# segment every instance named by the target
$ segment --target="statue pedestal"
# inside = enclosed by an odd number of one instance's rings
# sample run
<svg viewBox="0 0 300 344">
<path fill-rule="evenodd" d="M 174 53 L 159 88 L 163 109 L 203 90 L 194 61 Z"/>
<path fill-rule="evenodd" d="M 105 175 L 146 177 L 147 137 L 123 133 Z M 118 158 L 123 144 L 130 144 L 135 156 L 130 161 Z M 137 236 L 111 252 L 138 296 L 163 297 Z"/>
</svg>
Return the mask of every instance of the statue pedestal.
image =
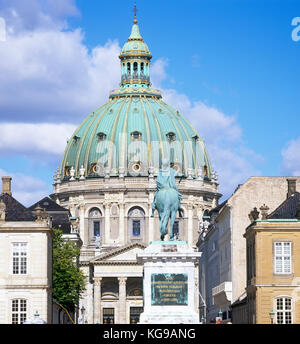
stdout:
<svg viewBox="0 0 300 344">
<path fill-rule="evenodd" d="M 195 296 L 198 297 L 198 292 L 195 285 L 195 264 L 201 256 L 201 252 L 196 252 L 183 241 L 154 241 L 141 253 L 137 255 L 138 262 L 144 265 L 144 278 L 143 282 L 144 296 L 144 311 L 140 316 L 140 324 L 192 324 L 199 323 L 199 313 L 195 306 Z"/>
</svg>

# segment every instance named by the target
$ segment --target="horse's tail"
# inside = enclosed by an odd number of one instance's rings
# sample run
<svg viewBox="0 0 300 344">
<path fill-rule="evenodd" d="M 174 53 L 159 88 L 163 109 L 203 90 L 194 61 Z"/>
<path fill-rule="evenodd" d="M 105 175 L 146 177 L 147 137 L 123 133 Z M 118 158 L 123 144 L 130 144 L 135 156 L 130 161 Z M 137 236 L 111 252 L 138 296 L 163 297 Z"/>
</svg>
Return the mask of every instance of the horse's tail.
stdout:
<svg viewBox="0 0 300 344">
<path fill-rule="evenodd" d="M 161 223 L 161 230 L 160 230 L 162 235 L 164 235 L 168 234 L 168 223 L 170 215 L 170 209 L 169 211 L 165 211 L 163 215 L 162 214 Z"/>
</svg>

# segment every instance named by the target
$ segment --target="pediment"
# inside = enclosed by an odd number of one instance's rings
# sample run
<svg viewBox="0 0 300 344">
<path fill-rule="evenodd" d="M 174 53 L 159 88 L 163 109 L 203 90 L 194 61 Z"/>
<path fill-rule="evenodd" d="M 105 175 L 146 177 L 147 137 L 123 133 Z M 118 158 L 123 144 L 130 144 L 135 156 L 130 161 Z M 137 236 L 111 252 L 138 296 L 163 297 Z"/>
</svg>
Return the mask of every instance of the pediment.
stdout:
<svg viewBox="0 0 300 344">
<path fill-rule="evenodd" d="M 116 263 L 120 262 L 125 263 L 137 263 L 137 254 L 142 252 L 146 247 L 145 245 L 139 243 L 135 243 L 133 244 L 127 245 L 116 249 L 104 254 L 94 258 L 91 262 L 91 263 L 98 264 L 96 263 L 103 264 Z"/>
</svg>

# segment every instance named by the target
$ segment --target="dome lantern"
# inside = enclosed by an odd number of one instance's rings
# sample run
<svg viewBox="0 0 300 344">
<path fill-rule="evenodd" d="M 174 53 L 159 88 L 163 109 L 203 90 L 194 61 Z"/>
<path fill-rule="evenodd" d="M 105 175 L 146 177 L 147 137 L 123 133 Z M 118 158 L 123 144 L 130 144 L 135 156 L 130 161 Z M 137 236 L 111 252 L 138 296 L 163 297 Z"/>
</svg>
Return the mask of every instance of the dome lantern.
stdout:
<svg viewBox="0 0 300 344">
<path fill-rule="evenodd" d="M 119 57 L 121 61 L 121 81 L 120 86 L 121 88 L 132 87 L 145 87 L 149 88 L 151 86 L 150 77 L 150 61 L 152 57 L 148 47 L 144 41 L 140 33 L 139 28 L 137 24 L 136 11 L 136 5 L 134 11 L 134 19 L 131 34 L 126 42 L 123 47 L 121 53 Z"/>
</svg>

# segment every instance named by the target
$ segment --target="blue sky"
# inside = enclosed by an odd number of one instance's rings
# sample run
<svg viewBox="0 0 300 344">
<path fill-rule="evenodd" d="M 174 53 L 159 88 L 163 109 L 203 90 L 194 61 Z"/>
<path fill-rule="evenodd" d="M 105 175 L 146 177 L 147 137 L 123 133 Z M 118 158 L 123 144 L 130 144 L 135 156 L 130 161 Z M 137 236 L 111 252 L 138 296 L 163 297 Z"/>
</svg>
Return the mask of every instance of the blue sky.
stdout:
<svg viewBox="0 0 300 344">
<path fill-rule="evenodd" d="M 200 135 L 205 138 L 210 157 L 219 175 L 220 191 L 227 196 L 233 192 L 238 183 L 242 183 L 253 175 L 300 175 L 299 93 L 300 69 L 300 41 L 292 41 L 292 19 L 300 16 L 300 1 L 243 1 L 187 0 L 183 2 L 174 0 L 154 1 L 139 0 L 137 17 L 141 33 L 152 53 L 152 79 L 154 86 L 161 88 L 166 101 L 180 110 L 196 127 Z M 0 78 L 0 174 L 12 174 L 14 195 L 28 206 L 50 192 L 53 173 L 60 162 L 67 138 L 88 113 L 103 103 L 107 98 L 110 89 L 118 87 L 120 73 L 118 55 L 120 49 L 129 36 L 133 17 L 133 1 L 58 0 L 21 0 L 0 0 L 0 16 L 6 21 L 6 41 L 0 43 Z"/>
</svg>

